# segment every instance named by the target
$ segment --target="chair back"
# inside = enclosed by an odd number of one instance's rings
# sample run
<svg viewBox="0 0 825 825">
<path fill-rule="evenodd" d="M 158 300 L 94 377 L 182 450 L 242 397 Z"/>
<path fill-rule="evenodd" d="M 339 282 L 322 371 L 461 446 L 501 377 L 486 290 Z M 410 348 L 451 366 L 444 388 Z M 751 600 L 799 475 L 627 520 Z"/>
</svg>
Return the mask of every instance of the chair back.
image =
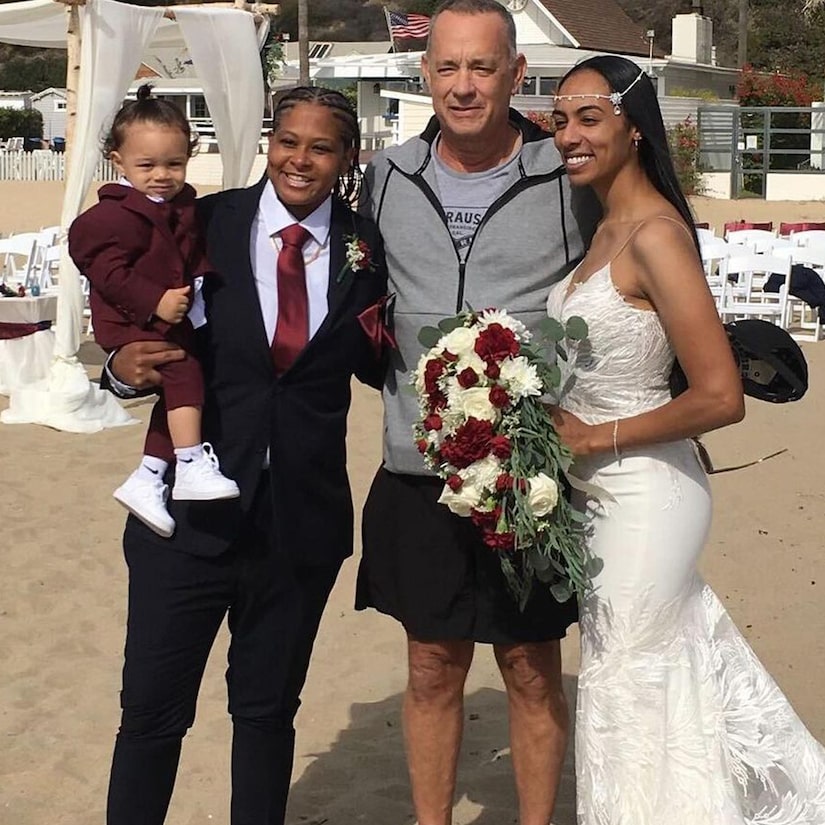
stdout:
<svg viewBox="0 0 825 825">
<path fill-rule="evenodd" d="M 730 232 L 746 230 L 758 230 L 773 231 L 773 222 L 759 222 L 734 221 L 724 223 L 724 235 L 727 236 Z"/>
<path fill-rule="evenodd" d="M 825 230 L 825 222 L 780 222 L 779 234 L 783 236 L 791 235 L 795 233 L 814 230 Z"/>
<path fill-rule="evenodd" d="M 744 229 L 727 232 L 726 239 L 730 244 L 745 245 L 752 247 L 756 253 L 766 253 L 777 238 L 772 231 L 757 229 Z"/>
</svg>

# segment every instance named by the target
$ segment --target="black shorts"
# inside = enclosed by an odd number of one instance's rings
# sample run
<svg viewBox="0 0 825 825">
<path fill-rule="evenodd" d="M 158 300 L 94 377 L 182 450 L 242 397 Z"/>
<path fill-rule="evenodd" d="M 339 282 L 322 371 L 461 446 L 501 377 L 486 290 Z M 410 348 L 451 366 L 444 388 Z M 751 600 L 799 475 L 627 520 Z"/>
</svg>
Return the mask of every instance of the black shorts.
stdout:
<svg viewBox="0 0 825 825">
<path fill-rule="evenodd" d="M 508 589 L 496 551 L 486 546 L 469 518 L 458 517 L 437 501 L 444 483 L 433 477 L 391 473 L 381 468 L 374 479 L 363 513 L 363 552 L 357 580 L 356 609 L 372 607 L 399 620 L 410 635 L 425 641 L 471 640 L 503 645 L 564 638 L 568 626 L 578 620 L 575 598 L 561 605 L 553 598 L 547 586 L 536 581 L 523 613 Z"/>
</svg>

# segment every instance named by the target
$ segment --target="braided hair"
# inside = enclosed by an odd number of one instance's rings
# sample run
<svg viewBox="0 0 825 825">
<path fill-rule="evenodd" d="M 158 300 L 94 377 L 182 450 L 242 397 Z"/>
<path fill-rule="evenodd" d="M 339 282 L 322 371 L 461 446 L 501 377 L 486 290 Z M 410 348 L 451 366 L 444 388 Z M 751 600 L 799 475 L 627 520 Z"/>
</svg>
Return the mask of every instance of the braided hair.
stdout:
<svg viewBox="0 0 825 825">
<path fill-rule="evenodd" d="M 109 132 L 103 140 L 103 153 L 106 158 L 110 157 L 111 153 L 119 150 L 125 141 L 128 128 L 136 123 L 149 123 L 163 127 L 177 129 L 185 136 L 188 144 L 188 157 L 192 156 L 198 144 L 198 135 L 193 136 L 189 122 L 181 110 L 173 103 L 152 96 L 152 85 L 144 84 L 139 87 L 136 100 L 127 100 L 116 114 Z"/>
<path fill-rule="evenodd" d="M 359 163 L 360 140 L 360 130 L 356 113 L 345 96 L 337 91 L 322 87 L 299 86 L 286 93 L 278 102 L 273 113 L 273 132 L 278 130 L 283 115 L 299 103 L 309 103 L 328 107 L 339 124 L 339 133 L 345 150 L 352 150 L 352 160 L 349 169 L 339 177 L 337 195 L 347 203 L 351 204 L 357 201 L 361 189 L 362 175 Z"/>
</svg>

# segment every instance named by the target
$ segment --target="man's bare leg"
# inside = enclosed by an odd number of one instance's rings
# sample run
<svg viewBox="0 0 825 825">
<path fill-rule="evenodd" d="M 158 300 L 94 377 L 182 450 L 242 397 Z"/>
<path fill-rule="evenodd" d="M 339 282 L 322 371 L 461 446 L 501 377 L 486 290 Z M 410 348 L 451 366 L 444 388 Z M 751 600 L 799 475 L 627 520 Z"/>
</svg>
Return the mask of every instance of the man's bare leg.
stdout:
<svg viewBox="0 0 825 825">
<path fill-rule="evenodd" d="M 404 700 L 403 717 L 407 757 L 414 805 L 419 825 L 450 825 L 456 781 L 457 764 L 463 729 L 463 705 L 464 685 L 473 656 L 474 642 L 458 640 L 440 642 L 423 642 L 408 636 L 409 678 Z"/>
<path fill-rule="evenodd" d="M 560 646 L 558 640 L 540 643 L 526 643 L 508 646 L 495 646 L 495 655 L 507 689 L 509 707 L 511 752 L 519 803 L 519 825 L 548 825 L 554 808 L 567 742 L 569 726 L 568 710 L 562 687 Z"/>
</svg>

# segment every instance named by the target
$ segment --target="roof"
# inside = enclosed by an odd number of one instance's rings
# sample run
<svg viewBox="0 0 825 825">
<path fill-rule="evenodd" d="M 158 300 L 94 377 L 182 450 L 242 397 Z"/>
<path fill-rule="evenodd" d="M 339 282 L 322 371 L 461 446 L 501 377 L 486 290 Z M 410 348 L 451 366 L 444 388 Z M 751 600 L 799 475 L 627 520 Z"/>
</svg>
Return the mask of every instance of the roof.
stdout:
<svg viewBox="0 0 825 825">
<path fill-rule="evenodd" d="M 310 60 L 317 59 L 352 57 L 392 53 L 392 42 L 388 41 L 309 41 L 309 48 Z M 297 41 L 288 41 L 284 44 L 284 53 L 286 61 L 295 61 L 299 60 L 298 49 L 299 45 Z"/>
<path fill-rule="evenodd" d="M 604 52 L 638 55 L 648 55 L 649 44 L 645 36 L 645 29 L 633 21 L 614 0 L 535 0 L 536 4 L 542 7 L 560 23 L 578 43 L 579 48 Z"/>
<path fill-rule="evenodd" d="M 66 99 L 67 95 L 67 90 L 64 88 L 49 87 L 31 96 L 31 100 L 35 101 L 48 96 L 53 95 Z"/>
</svg>

